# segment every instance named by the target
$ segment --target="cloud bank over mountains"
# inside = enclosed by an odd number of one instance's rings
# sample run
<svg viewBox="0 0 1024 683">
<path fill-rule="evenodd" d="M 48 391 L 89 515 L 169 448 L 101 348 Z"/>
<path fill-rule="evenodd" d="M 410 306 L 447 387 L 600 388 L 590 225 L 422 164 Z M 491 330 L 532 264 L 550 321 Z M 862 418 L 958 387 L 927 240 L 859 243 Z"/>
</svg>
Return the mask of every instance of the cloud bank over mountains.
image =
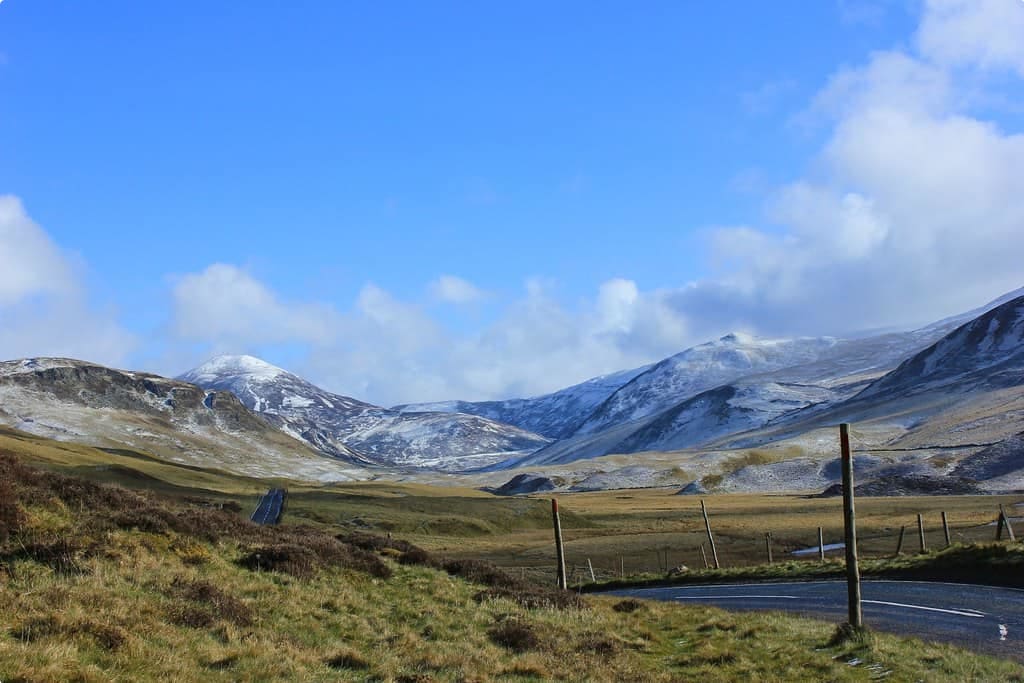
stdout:
<svg viewBox="0 0 1024 683">
<path fill-rule="evenodd" d="M 227 261 L 172 278 L 163 344 L 170 350 L 164 358 L 151 356 L 149 369 L 173 375 L 213 354 L 288 350 L 289 368 L 332 390 L 381 404 L 458 398 L 473 400 L 545 393 L 593 376 L 647 363 L 735 329 L 770 336 L 834 333 L 928 321 L 973 307 L 1024 284 L 1018 248 L 1024 229 L 1024 133 L 1002 129 L 994 120 L 1008 83 L 1019 88 L 1024 69 L 1024 5 L 1004 0 L 931 0 L 923 5 L 919 27 L 906 46 L 868 55 L 862 64 L 837 69 L 810 103 L 800 103 L 793 121 L 825 139 L 806 175 L 771 191 L 758 224 L 713 227 L 708 232 L 709 276 L 646 292 L 627 276 L 600 283 L 588 299 L 566 303 L 558 294 L 557 272 L 526 279 L 520 292 L 502 292 L 446 272 L 424 285 L 421 296 L 403 300 L 377 284 L 366 283 L 346 308 L 333 296 L 286 297 L 252 271 Z M 119 365 L 131 360 L 141 342 L 112 315 L 92 307 L 74 263 L 27 214 L 17 197 L 0 197 L 0 357 L 60 353 Z"/>
<path fill-rule="evenodd" d="M 0 355 L 5 359 L 35 355 L 76 356 L 115 366 L 124 363 L 137 343 L 134 335 L 121 326 L 113 312 L 90 306 L 76 257 L 63 251 L 42 228 L 30 218 L 20 200 L 12 195 L 0 195 Z"/>
</svg>

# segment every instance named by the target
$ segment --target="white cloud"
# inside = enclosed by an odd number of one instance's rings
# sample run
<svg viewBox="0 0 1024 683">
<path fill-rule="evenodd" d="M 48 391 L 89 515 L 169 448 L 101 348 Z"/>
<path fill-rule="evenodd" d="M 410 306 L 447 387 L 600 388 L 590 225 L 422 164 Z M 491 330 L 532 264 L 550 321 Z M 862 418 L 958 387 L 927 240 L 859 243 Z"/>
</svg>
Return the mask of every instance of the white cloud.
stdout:
<svg viewBox="0 0 1024 683">
<path fill-rule="evenodd" d="M 299 342 L 310 348 L 296 369 L 327 388 L 383 404 L 453 398 L 478 399 L 536 395 L 597 375 L 644 364 L 735 329 L 767 335 L 842 333 L 865 328 L 926 322 L 969 309 L 1024 284 L 1018 245 L 1024 232 L 1024 136 L 983 117 L 971 105 L 999 100 L 977 90 L 998 88 L 1001 80 L 982 77 L 993 71 L 1024 75 L 1023 4 L 1007 0 L 933 0 L 925 5 L 914 50 L 891 50 L 868 55 L 862 66 L 837 70 L 810 104 L 808 117 L 827 127 L 826 141 L 810 165 L 813 172 L 774 190 L 765 206 L 764 224 L 711 229 L 712 276 L 670 290 L 643 291 L 633 280 L 618 278 L 602 283 L 593 294 L 569 308 L 554 295 L 551 281 L 528 279 L 521 294 L 498 311 L 496 298 L 487 299 L 489 325 L 473 332 L 450 331 L 431 318 L 423 306 L 401 301 L 380 287 L 366 284 L 348 311 L 284 300 L 267 286 L 235 268 L 221 265 L 182 279 L 176 290 L 179 334 L 188 339 L 264 343 Z M 475 285 L 445 274 L 427 287 L 433 299 L 458 304 L 481 301 L 482 293 Z"/>
<path fill-rule="evenodd" d="M 454 304 L 467 304 L 477 302 L 487 297 L 485 292 L 466 280 L 456 276 L 446 274 L 441 276 L 430 285 L 432 296 L 439 301 Z"/>
<path fill-rule="evenodd" d="M 46 294 L 66 294 L 73 291 L 75 278 L 68 261 L 49 237 L 27 214 L 19 198 L 11 195 L 1 195 L 0 200 L 0 306 L 17 304 L 28 297 Z"/>
<path fill-rule="evenodd" d="M 765 214 L 775 227 L 721 228 L 713 232 L 712 246 L 720 265 L 719 276 L 675 293 L 674 303 L 687 318 L 705 323 L 738 321 L 762 332 L 783 334 L 849 331 L 854 328 L 922 322 L 979 305 L 991 297 L 1020 286 L 1024 275 L 1013 246 L 1024 232 L 1024 138 L 971 111 L 980 87 L 996 87 L 958 73 L 962 69 L 1018 69 L 1024 44 L 1024 6 L 1020 2 L 934 1 L 926 5 L 919 35 L 920 52 L 891 51 L 872 54 L 863 66 L 838 70 L 810 105 L 811 116 L 826 120 L 832 129 L 811 176 L 775 190 Z"/>
<path fill-rule="evenodd" d="M 89 306 L 84 288 L 69 258 L 39 225 L 30 218 L 19 198 L 4 194 L 0 199 L 0 358 L 6 359 L 37 356 L 64 356 L 108 364 L 122 364 L 135 344 L 135 338 L 119 325 L 112 314 Z"/>
<path fill-rule="evenodd" d="M 174 330 L 180 339 L 211 343 L 217 351 L 291 342 L 328 343 L 332 338 L 333 312 L 328 306 L 284 301 L 268 287 L 239 267 L 216 262 L 200 273 L 188 274 L 179 278 L 172 289 Z"/>
<path fill-rule="evenodd" d="M 919 49 L 925 57 L 943 65 L 985 69 L 1011 69 L 1024 77 L 1024 4 L 1017 0 L 927 0 L 925 13 L 917 38 Z"/>
</svg>

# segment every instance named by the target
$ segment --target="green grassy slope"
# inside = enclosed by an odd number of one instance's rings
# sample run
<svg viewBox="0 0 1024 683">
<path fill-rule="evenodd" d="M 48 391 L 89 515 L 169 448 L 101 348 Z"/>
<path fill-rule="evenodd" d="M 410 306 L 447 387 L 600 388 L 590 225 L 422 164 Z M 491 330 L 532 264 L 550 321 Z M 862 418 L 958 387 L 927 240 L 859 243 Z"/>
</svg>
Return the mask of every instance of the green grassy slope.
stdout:
<svg viewBox="0 0 1024 683">
<path fill-rule="evenodd" d="M 573 596 L 536 588 L 483 563 L 447 560 L 401 541 L 371 535 L 331 534 L 313 527 L 260 528 L 229 512 L 105 486 L 24 466 L 21 458 L 6 453 L 0 463 L 0 681 L 174 681 L 353 680 L 408 681 L 532 680 L 661 681 L 684 680 L 862 680 L 885 674 L 888 680 L 1024 680 L 1022 668 L 948 647 L 878 635 L 865 642 L 829 645 L 833 625 L 775 615 L 732 615 L 713 609 Z"/>
</svg>

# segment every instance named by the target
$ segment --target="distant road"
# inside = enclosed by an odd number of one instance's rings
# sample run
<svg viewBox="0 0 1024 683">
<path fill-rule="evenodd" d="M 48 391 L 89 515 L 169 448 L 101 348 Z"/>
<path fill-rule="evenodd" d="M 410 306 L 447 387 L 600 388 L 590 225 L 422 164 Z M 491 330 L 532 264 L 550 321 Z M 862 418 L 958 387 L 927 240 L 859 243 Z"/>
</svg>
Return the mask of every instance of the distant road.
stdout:
<svg viewBox="0 0 1024 683">
<path fill-rule="evenodd" d="M 266 494 L 262 496 L 256 509 L 250 519 L 257 524 L 266 525 L 274 525 L 279 523 L 283 508 L 286 493 L 286 489 L 270 489 Z"/>
<path fill-rule="evenodd" d="M 954 644 L 975 651 L 1024 662 L 1024 590 L 983 586 L 932 582 L 871 580 L 862 583 L 863 612 L 865 625 L 876 630 Z M 741 584 L 615 590 L 605 594 L 671 601 L 705 603 L 732 610 L 763 610 L 791 612 L 841 623 L 847 619 L 846 583 L 842 581 L 814 581 L 808 582 Z"/>
</svg>

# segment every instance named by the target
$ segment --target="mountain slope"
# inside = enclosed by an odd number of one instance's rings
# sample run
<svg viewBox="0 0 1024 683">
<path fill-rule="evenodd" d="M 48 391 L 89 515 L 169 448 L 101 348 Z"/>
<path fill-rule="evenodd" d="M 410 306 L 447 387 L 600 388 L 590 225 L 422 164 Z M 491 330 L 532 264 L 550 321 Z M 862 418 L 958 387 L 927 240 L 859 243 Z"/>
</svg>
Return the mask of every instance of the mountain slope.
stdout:
<svg viewBox="0 0 1024 683">
<path fill-rule="evenodd" d="M 207 388 L 233 392 L 245 404 L 282 430 L 332 456 L 363 464 L 457 470 L 489 464 L 517 452 L 534 450 L 549 442 L 545 438 L 518 428 L 473 415 L 441 412 L 406 412 L 386 409 L 323 390 L 293 374 L 250 356 L 221 356 L 183 374 L 180 378 Z"/>
<path fill-rule="evenodd" d="M 515 426 L 554 439 L 562 438 L 572 434 L 586 417 L 620 387 L 647 370 L 650 365 L 594 378 L 573 386 L 548 394 L 531 398 L 517 398 L 505 400 L 476 402 L 454 401 L 419 404 L 407 404 L 394 407 L 402 412 L 417 411 L 461 412 L 476 415 Z"/>
<path fill-rule="evenodd" d="M 1024 380 L 1024 295 L 1000 305 L 961 326 L 932 345 L 903 362 L 898 368 L 864 389 L 854 400 L 862 401 L 896 395 L 906 395 L 931 391 L 954 384 L 960 391 L 981 386 L 995 387 L 1019 385 Z"/>
<path fill-rule="evenodd" d="M 122 371 L 72 359 L 38 358 L 0 362 L 0 423 L 41 436 L 103 447 L 137 449 L 172 461 L 207 468 L 219 468 L 250 476 L 271 477 L 282 476 L 318 480 L 347 480 L 366 477 L 365 471 L 325 459 L 305 444 L 290 438 L 247 409 L 231 392 L 207 391 L 195 385 L 145 373 Z"/>
<path fill-rule="evenodd" d="M 727 384 L 743 377 L 815 361 L 838 342 L 828 337 L 785 340 L 760 340 L 746 335 L 730 334 L 718 340 L 693 347 L 659 362 L 618 389 L 596 409 L 574 433 L 578 435 L 597 433 L 609 427 L 657 414 L 701 392 Z"/>
<path fill-rule="evenodd" d="M 918 330 L 851 339 L 809 338 L 790 340 L 762 340 L 734 334 L 694 347 L 652 366 L 616 391 L 573 434 L 524 457 L 501 464 L 501 468 L 559 464 L 616 453 L 675 450 L 715 444 L 748 447 L 816 428 L 825 422 L 883 416 L 890 408 L 864 413 L 887 394 L 900 395 L 923 390 L 929 383 L 958 381 L 962 385 L 966 376 L 986 368 L 984 382 L 989 388 L 1021 384 L 1015 360 L 1021 325 L 1016 309 L 1018 299 L 999 298 L 1003 302 L 965 324 L 963 315 L 945 319 Z M 863 396 L 859 410 L 837 417 L 836 409 Z M 936 345 L 929 358 L 919 357 L 922 347 Z M 1001 381 L 993 372 L 1001 369 Z"/>
</svg>

